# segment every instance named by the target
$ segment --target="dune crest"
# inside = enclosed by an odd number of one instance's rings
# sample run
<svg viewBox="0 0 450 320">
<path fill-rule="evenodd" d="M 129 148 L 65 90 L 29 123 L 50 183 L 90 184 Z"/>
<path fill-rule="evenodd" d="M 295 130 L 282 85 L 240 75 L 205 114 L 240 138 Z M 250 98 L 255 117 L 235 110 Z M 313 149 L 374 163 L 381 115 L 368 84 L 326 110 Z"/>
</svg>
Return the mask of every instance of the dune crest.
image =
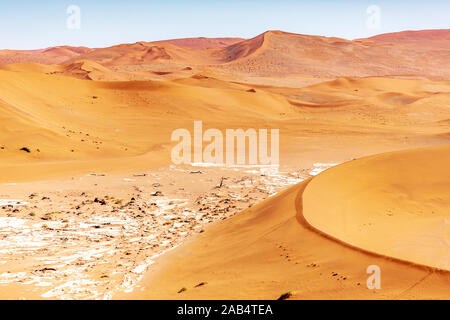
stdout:
<svg viewBox="0 0 450 320">
<path fill-rule="evenodd" d="M 450 267 L 450 223 L 450 214 L 448 210 L 450 202 L 450 147 L 439 147 L 383 154 L 346 163 L 320 174 L 307 187 L 303 195 L 303 215 L 313 227 L 337 239 L 367 251 L 415 263 L 449 271 Z"/>
<path fill-rule="evenodd" d="M 276 299 L 282 292 L 293 291 L 293 299 L 444 299 L 450 297 L 446 285 L 450 282 L 448 247 L 448 207 L 450 200 L 448 184 L 450 147 L 438 147 L 384 154 L 352 161 L 330 169 L 222 222 L 213 225 L 204 233 L 158 260 L 145 279 L 143 289 L 130 294 L 121 293 L 115 298 L 160 299 Z M 378 265 L 382 271 L 382 290 L 374 291 L 366 288 L 367 266 Z M 442 157 L 433 163 L 432 170 L 424 163 Z M 208 282 L 202 289 L 196 289 L 196 284 Z M 182 294 L 176 293 L 182 287 L 190 288 Z M 430 196 L 437 197 L 430 202 L 426 202 Z M 417 165 L 413 164 L 411 159 L 418 159 Z M 412 176 L 412 181 L 404 180 L 408 176 Z M 356 210 L 342 212 L 342 208 Z"/>
<path fill-rule="evenodd" d="M 450 48 L 449 29 L 437 30 L 406 31 L 379 35 L 365 39 L 348 40 L 339 38 L 297 34 L 280 31 L 268 31 L 248 40 L 237 38 L 191 38 L 149 42 L 142 41 L 130 44 L 122 44 L 104 48 L 93 49 L 82 47 L 55 47 L 42 50 L 23 51 L 17 50 L 0 50 L 0 65 L 24 62 L 67 65 L 80 60 L 89 60 L 110 68 L 114 67 L 123 72 L 132 67 L 142 70 L 152 66 L 160 68 L 156 72 L 166 72 L 175 68 L 181 69 L 192 66 L 214 70 L 231 75 L 238 74 L 246 74 L 259 77 L 268 76 L 281 76 L 304 75 L 323 78 L 381 76 L 423 78 L 438 80 L 450 80 L 450 72 L 447 67 Z"/>
<path fill-rule="evenodd" d="M 403 41 L 436 40 L 440 41 L 445 40 L 447 41 L 450 40 L 450 29 L 434 29 L 432 30 L 405 31 L 400 32 L 388 33 L 374 36 L 366 39 L 378 41 Z"/>
<path fill-rule="evenodd" d="M 177 46 L 184 47 L 197 50 L 209 49 L 225 47 L 244 40 L 246 39 L 238 38 L 210 38 L 201 37 L 197 38 L 187 38 L 167 40 L 157 41 L 153 43 L 162 43 L 166 42 Z"/>
</svg>

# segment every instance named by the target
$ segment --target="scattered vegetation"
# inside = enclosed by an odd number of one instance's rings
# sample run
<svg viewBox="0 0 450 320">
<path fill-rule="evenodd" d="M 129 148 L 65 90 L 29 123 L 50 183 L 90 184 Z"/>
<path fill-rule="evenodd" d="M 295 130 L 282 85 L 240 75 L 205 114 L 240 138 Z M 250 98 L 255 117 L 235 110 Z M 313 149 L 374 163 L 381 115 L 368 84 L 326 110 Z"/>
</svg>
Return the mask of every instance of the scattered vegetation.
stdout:
<svg viewBox="0 0 450 320">
<path fill-rule="evenodd" d="M 282 294 L 277 300 L 286 300 L 290 298 L 290 297 L 294 294 L 290 291 L 287 292 Z"/>
<path fill-rule="evenodd" d="M 31 153 L 31 151 L 28 147 L 24 147 L 20 149 L 20 151 L 24 151 L 28 153 Z"/>
<path fill-rule="evenodd" d="M 183 292 L 188 290 L 186 289 L 188 288 L 185 287 L 181 288 L 178 292 L 178 293 L 182 293 Z"/>
<path fill-rule="evenodd" d="M 207 282 L 201 282 L 195 286 L 195 288 L 203 286 L 207 284 Z"/>
<path fill-rule="evenodd" d="M 94 203 L 99 203 L 101 205 L 105 205 L 107 204 L 105 200 L 104 199 L 100 199 L 96 198 L 94 199 Z"/>
</svg>

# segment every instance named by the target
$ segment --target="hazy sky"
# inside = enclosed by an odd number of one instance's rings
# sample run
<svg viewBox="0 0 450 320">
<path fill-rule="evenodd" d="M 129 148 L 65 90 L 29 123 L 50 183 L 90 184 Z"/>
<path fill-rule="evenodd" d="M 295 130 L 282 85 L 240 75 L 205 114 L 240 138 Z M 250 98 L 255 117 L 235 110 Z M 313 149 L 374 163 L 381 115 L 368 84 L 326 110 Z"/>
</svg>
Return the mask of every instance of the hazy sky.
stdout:
<svg viewBox="0 0 450 320">
<path fill-rule="evenodd" d="M 122 43 L 202 36 L 209 37 L 253 37 L 267 30 L 280 30 L 297 33 L 342 37 L 349 39 L 371 36 L 375 34 L 407 30 L 432 29 L 450 29 L 450 0 L 399 0 L 374 1 L 358 0 L 344 1 L 258 0 L 197 0 L 193 1 L 168 0 L 164 1 L 142 0 L 53 0 L 0 0 L 0 49 L 33 49 L 59 45 L 80 45 L 92 47 L 102 47 Z M 366 12 L 369 5 L 376 5 L 380 10 L 380 23 L 369 28 L 366 23 L 370 15 Z M 76 29 L 76 20 L 70 19 L 72 30 L 67 25 L 67 20 L 72 15 L 67 13 L 67 8 L 73 4 L 80 8 L 80 29 Z"/>
</svg>

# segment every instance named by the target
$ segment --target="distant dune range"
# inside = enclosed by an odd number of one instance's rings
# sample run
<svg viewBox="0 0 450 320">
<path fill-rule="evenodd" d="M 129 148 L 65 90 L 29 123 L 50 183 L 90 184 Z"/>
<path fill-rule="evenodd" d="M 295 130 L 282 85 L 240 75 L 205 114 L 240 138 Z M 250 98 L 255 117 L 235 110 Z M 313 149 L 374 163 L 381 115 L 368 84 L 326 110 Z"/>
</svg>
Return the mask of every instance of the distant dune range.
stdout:
<svg viewBox="0 0 450 320">
<path fill-rule="evenodd" d="M 106 67 L 113 67 L 118 71 L 148 68 L 152 65 L 159 67 L 163 64 L 172 69 L 183 66 L 194 66 L 201 69 L 205 67 L 218 69 L 226 73 L 242 73 L 260 76 L 307 75 L 317 77 L 337 77 L 386 76 L 423 77 L 436 80 L 450 80 L 450 72 L 447 67 L 450 54 L 450 30 L 436 30 L 411 31 L 380 35 L 365 39 L 349 40 L 318 36 L 301 35 L 277 31 L 268 31 L 252 39 L 246 40 L 235 38 L 197 38 L 150 42 L 140 42 L 133 44 L 123 44 L 106 48 L 92 49 L 81 47 L 58 47 L 32 51 L 0 51 L 0 65 L 25 62 L 33 62 L 47 64 L 70 64 L 78 60 L 90 60 Z"/>
<path fill-rule="evenodd" d="M 233 298 L 272 299 L 291 289 L 297 299 L 316 298 L 449 298 L 448 248 L 450 131 L 450 30 L 425 30 L 385 34 L 365 39 L 349 40 L 270 31 L 248 40 L 236 38 L 199 38 L 125 44 L 100 49 L 61 47 L 30 51 L 0 50 L 0 182 L 5 183 L 79 176 L 91 173 L 136 172 L 171 164 L 171 133 L 180 127 L 193 131 L 193 120 L 202 120 L 204 129 L 257 128 L 280 129 L 280 169 L 289 172 L 312 167 L 318 163 L 344 163 L 285 191 L 209 229 L 159 261 L 147 276 L 144 290 L 131 294 L 137 298 Z M 365 287 L 367 265 L 381 266 L 383 290 L 371 291 Z M 181 287 L 189 288 L 185 293 L 177 294 Z"/>
</svg>

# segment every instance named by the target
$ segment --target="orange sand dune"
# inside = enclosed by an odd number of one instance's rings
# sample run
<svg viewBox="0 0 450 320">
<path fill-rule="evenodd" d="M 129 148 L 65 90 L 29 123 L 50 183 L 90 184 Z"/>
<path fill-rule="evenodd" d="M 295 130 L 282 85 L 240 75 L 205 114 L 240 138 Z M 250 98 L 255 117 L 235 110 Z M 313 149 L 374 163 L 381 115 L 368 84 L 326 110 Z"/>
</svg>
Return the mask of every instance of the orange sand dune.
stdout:
<svg viewBox="0 0 450 320">
<path fill-rule="evenodd" d="M 363 99 L 373 104 L 388 107 L 395 107 L 408 106 L 407 112 L 411 112 L 414 109 L 420 107 L 433 109 L 434 114 L 441 106 L 443 110 L 447 108 L 450 86 L 450 82 L 431 82 L 425 81 L 375 77 L 369 77 L 367 78 L 339 78 L 335 80 L 312 85 L 296 91 L 296 98 L 301 100 L 306 98 L 310 102 L 319 106 L 323 104 L 342 102 L 346 104 L 351 100 Z"/>
<path fill-rule="evenodd" d="M 4 66 L 0 72 L 0 148 L 0 165 L 10 181 L 17 172 L 17 179 L 31 177 L 19 173 L 22 169 L 11 170 L 11 165 L 31 165 L 47 163 L 50 168 L 54 161 L 71 161 L 71 169 L 79 161 L 122 160 L 122 167 L 129 167 L 128 158 L 142 157 L 141 164 L 151 165 L 154 159 L 164 158 L 170 164 L 171 132 L 178 128 L 192 128 L 193 120 L 204 119 L 205 127 L 222 129 L 229 128 L 277 128 L 281 130 L 280 151 L 282 163 L 294 164 L 299 154 L 307 153 L 309 166 L 314 153 L 317 162 L 332 155 L 327 161 L 340 161 L 356 155 L 361 156 L 385 151 L 448 143 L 448 128 L 439 122 L 450 118 L 448 106 L 448 82 L 436 82 L 377 78 L 359 79 L 342 79 L 300 89 L 294 88 L 255 87 L 223 80 L 213 75 L 197 75 L 169 81 L 87 81 L 60 76 L 68 73 L 83 78 L 105 77 L 122 75 L 90 61 L 79 61 L 71 65 L 61 66 L 47 66 L 28 64 Z M 408 99 L 413 96 L 416 101 L 406 104 L 397 104 L 402 94 Z M 30 148 L 31 154 L 19 150 L 24 147 Z M 367 139 L 377 142 L 368 145 Z"/>
<path fill-rule="evenodd" d="M 371 252 L 445 270 L 450 270 L 450 252 L 449 248 L 450 216 L 449 208 L 450 197 L 450 146 L 441 148 L 406 151 L 384 154 L 346 163 L 321 174 L 308 184 L 303 195 L 303 214 L 307 221 L 314 227 L 331 236 L 344 242 Z"/>
<path fill-rule="evenodd" d="M 105 54 L 103 48 L 95 49 L 84 47 L 56 46 L 45 49 L 31 50 L 0 50 L 0 65 L 15 64 L 25 62 L 32 62 L 44 64 L 67 64 L 79 60 L 89 60 L 89 53 L 99 50 L 100 52 L 93 55 L 98 58 Z M 150 49 L 147 50 L 145 59 L 137 61 L 139 64 L 159 58 L 167 57 L 164 46 L 167 45 L 173 48 L 173 46 L 195 50 L 201 50 L 225 47 L 244 40 L 240 38 L 208 38 L 201 37 L 197 38 L 189 38 L 166 40 L 150 42 L 140 42 L 136 44 L 128 44 L 107 48 L 110 55 L 114 55 L 118 51 L 126 55 L 128 50 L 131 54 L 135 49 L 135 45 L 147 45 Z M 122 63 L 128 59 L 120 59 L 118 64 Z"/>
<path fill-rule="evenodd" d="M 147 276 L 142 289 L 130 294 L 121 294 L 115 298 L 168 299 L 275 299 L 285 292 L 292 291 L 294 299 L 449 299 L 450 273 L 373 254 L 372 251 L 409 259 L 420 257 L 424 259 L 419 261 L 433 266 L 448 267 L 448 225 L 442 220 L 449 217 L 447 209 L 450 203 L 448 179 L 450 147 L 441 147 L 386 154 L 353 161 L 331 169 L 223 222 L 216 224 L 195 239 L 161 258 Z M 367 267 L 375 264 L 381 268 L 381 289 L 371 290 L 366 287 Z M 354 247 L 343 244 L 340 240 L 353 242 Z M 390 241 L 396 238 L 395 251 Z M 178 293 L 183 286 L 187 291 Z M 339 240 L 331 239 L 327 232 Z M 316 227 L 326 233 L 317 232 Z M 387 210 L 394 214 L 390 217 Z"/>
<path fill-rule="evenodd" d="M 61 75 L 86 80 L 109 81 L 137 81 L 160 80 L 166 80 L 188 77 L 195 71 L 181 70 L 179 67 L 172 72 L 161 72 L 149 70 L 127 70 L 121 71 L 113 70 L 93 61 L 87 60 L 75 60 L 74 62 L 62 65 L 51 65 L 28 62 L 19 63 L 0 66 L 0 70 L 19 72 L 24 72 L 41 73 L 49 75 Z"/>
<path fill-rule="evenodd" d="M 202 115 L 214 112 L 209 118 L 206 125 L 217 128 L 227 128 L 232 121 L 236 127 L 245 127 L 252 124 L 256 129 L 258 123 L 267 123 L 283 119 L 287 115 L 295 116 L 296 110 L 281 96 L 268 92 L 248 93 L 248 86 L 228 84 L 215 79 L 213 90 L 208 83 L 210 79 L 198 80 L 192 79 L 194 83 L 186 83 L 166 81 L 119 81 L 113 82 L 87 81 L 66 77 L 29 72 L 0 71 L 0 137 L 1 155 L 0 166 L 8 166 L 1 178 L 14 176 L 11 171 L 10 165 L 46 163 L 56 161 L 91 161 L 103 159 L 123 159 L 121 167 L 130 167 L 126 159 L 142 156 L 145 163 L 150 166 L 157 159 L 163 157 L 170 163 L 171 132 L 178 128 L 192 128 L 194 119 L 202 119 Z M 85 70 L 96 66 L 81 62 Z M 30 148 L 30 153 L 19 150 L 24 147 Z M 16 171 L 18 179 L 23 176 Z M 205 85 L 199 85 L 195 83 L 200 82 Z"/>
<path fill-rule="evenodd" d="M 126 76 L 119 72 L 115 72 L 97 63 L 86 60 L 77 60 L 76 62 L 65 65 L 49 65 L 27 62 L 0 66 L 0 70 L 19 72 L 27 72 L 40 73 L 50 75 L 63 75 L 86 80 L 123 80 L 128 80 Z"/>
<path fill-rule="evenodd" d="M 97 63 L 91 61 L 83 60 L 78 60 L 70 65 L 64 65 L 62 74 L 72 76 L 80 79 L 93 80 L 102 80 L 106 79 L 111 80 L 128 80 L 124 77 L 120 77 L 120 73 L 116 73 L 105 67 Z"/>
<path fill-rule="evenodd" d="M 33 62 L 23 62 L 21 63 L 17 63 L 4 65 L 0 66 L 0 70 L 19 72 L 30 72 L 48 74 L 59 72 L 63 72 L 64 71 L 64 67 L 63 66 L 42 64 Z"/>
</svg>

